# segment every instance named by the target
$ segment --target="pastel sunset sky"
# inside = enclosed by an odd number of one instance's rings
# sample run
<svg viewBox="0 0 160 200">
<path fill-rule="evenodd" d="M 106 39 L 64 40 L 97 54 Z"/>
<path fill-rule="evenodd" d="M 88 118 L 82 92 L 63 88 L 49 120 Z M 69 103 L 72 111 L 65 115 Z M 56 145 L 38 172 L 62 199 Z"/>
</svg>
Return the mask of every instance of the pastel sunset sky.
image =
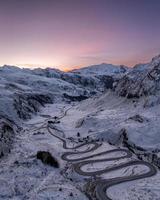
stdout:
<svg viewBox="0 0 160 200">
<path fill-rule="evenodd" d="M 0 66 L 5 64 L 14 65 L 34 67 L 39 66 L 44 67 L 51 66 L 66 70 L 74 68 L 103 63 L 122 64 L 132 66 L 140 62 L 147 62 L 154 56 L 160 53 L 160 0 L 5 0 L 0 2 Z"/>
</svg>

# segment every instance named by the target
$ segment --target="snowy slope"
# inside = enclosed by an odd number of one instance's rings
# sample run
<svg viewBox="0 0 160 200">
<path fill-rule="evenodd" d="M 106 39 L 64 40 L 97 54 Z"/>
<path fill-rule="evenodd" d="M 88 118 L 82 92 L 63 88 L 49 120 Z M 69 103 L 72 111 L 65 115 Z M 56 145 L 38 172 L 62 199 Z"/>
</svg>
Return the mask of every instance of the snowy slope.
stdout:
<svg viewBox="0 0 160 200">
<path fill-rule="evenodd" d="M 73 70 L 72 72 L 81 74 L 86 75 L 113 75 L 121 73 L 125 73 L 128 69 L 126 66 L 122 66 L 121 64 L 121 66 L 109 64 L 103 63 L 99 65 L 94 65 L 86 67 L 79 69 Z"/>
<path fill-rule="evenodd" d="M 90 149 L 92 145 L 88 144 L 75 150 L 68 150 L 73 152 L 82 151 L 79 155 L 71 155 L 72 159 L 91 155 L 105 151 L 126 147 L 134 152 L 132 158 L 127 158 L 122 161 L 118 159 L 114 161 L 87 164 L 82 170 L 89 172 L 102 170 L 106 167 L 110 167 L 139 158 L 146 160 L 159 166 L 158 160 L 160 151 L 159 126 L 160 105 L 157 101 L 151 106 L 146 106 L 150 99 L 159 98 L 159 72 L 160 56 L 153 59 L 149 64 L 140 64 L 131 69 L 127 69 L 123 67 L 104 64 L 85 68 L 66 73 L 55 69 L 22 69 L 12 66 L 5 66 L 0 69 L 0 135 L 1 139 L 0 144 L 0 154 L 1 158 L 0 167 L 1 178 L 0 199 L 36 199 L 42 200 L 55 199 L 59 200 L 70 199 L 85 200 L 89 199 L 87 195 L 90 194 L 95 198 L 95 192 L 93 187 L 96 180 L 142 174 L 147 170 L 145 166 L 129 166 L 112 172 L 90 177 L 80 176 L 75 172 L 73 163 L 64 161 L 61 157 L 65 150 L 62 142 L 51 134 L 51 132 L 66 139 L 67 143 L 70 147 L 81 144 L 85 141 L 99 141 L 102 145 L 94 151 L 83 153 L 83 151 Z M 110 188 L 107 192 L 111 199 L 116 200 L 137 200 L 160 199 L 160 195 L 159 188 L 160 184 L 158 171 L 157 175 L 150 178 L 120 184 Z M 57 159 L 60 165 L 59 169 L 46 165 L 36 158 L 37 151 L 48 151 Z M 53 124 L 53 130 L 50 132 L 47 125 L 51 121 L 55 119 L 55 116 L 62 116 L 57 123 Z M 97 158 L 118 157 L 117 152 L 110 155 L 102 155 Z M 79 102 L 76 100 L 81 100 L 87 98 L 86 100 Z"/>
<path fill-rule="evenodd" d="M 46 71 L 44 70 L 40 73 L 41 70 L 38 69 L 33 71 L 28 69 L 21 69 L 16 67 L 10 66 L 5 66 L 0 69 L 0 86 L 1 90 L 0 97 L 1 104 L 0 105 L 0 113 L 7 116 L 13 120 L 17 121 L 20 116 L 24 119 L 31 117 L 31 114 L 38 111 L 39 104 L 43 105 L 45 103 L 49 103 L 59 101 L 64 99 L 63 94 L 65 93 L 69 95 L 77 96 L 82 95 L 89 95 L 90 91 L 86 89 L 76 85 L 55 77 L 59 72 L 54 72 L 55 76 L 49 77 L 45 76 Z"/>
<path fill-rule="evenodd" d="M 23 69 L 13 66 L 8 66 L 6 65 L 0 68 L 0 82 L 1 92 L 0 96 L 1 98 L 0 113 L 7 115 L 13 119 L 17 121 L 19 117 L 26 119 L 30 118 L 32 113 L 39 111 L 39 106 L 48 103 L 66 100 L 68 101 L 85 99 L 95 94 L 100 94 L 108 88 L 112 88 L 114 82 L 114 78 L 106 76 L 106 71 L 108 75 L 116 73 L 125 72 L 119 67 L 108 65 L 104 65 L 99 68 L 93 67 L 87 68 L 90 72 L 92 71 L 98 73 L 93 76 L 93 73 L 82 75 L 77 72 L 71 73 L 73 72 L 66 73 L 61 71 L 57 69 L 53 69 L 49 68 L 43 69 L 38 68 L 33 70 L 29 69 Z M 18 105 L 23 104 L 23 107 Z M 102 70 L 103 67 L 106 70 Z"/>
<path fill-rule="evenodd" d="M 160 103 L 160 56 L 155 56 L 150 63 L 146 64 L 138 65 L 131 70 L 131 71 L 126 74 L 120 79 L 115 87 L 116 92 L 121 96 L 123 96 L 129 98 L 138 98 L 136 99 L 142 98 L 140 99 L 144 101 L 144 106 L 153 106 Z"/>
</svg>

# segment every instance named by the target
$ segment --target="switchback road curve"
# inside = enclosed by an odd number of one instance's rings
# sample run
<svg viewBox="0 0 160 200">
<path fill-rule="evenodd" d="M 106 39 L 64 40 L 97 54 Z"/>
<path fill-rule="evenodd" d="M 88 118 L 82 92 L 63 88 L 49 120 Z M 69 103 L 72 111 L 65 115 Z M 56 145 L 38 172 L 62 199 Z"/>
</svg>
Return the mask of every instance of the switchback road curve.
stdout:
<svg viewBox="0 0 160 200">
<path fill-rule="evenodd" d="M 91 164 L 110 161 L 114 161 L 126 158 L 131 158 L 132 154 L 129 150 L 125 149 L 120 149 L 120 148 L 93 154 L 94 155 L 87 156 L 83 156 L 84 152 L 85 153 L 93 152 L 99 148 L 102 144 L 95 142 L 84 143 L 73 147 L 68 147 L 67 144 L 66 140 L 61 137 L 60 137 L 53 133 L 54 128 L 52 129 L 48 124 L 47 128 L 49 133 L 53 136 L 59 139 L 63 144 L 63 148 L 67 150 L 77 150 L 73 152 L 74 151 L 65 152 L 61 157 L 63 160 L 74 163 L 73 165 L 75 172 L 76 172 L 81 175 L 86 176 L 91 176 L 97 177 L 95 176 L 107 173 L 127 167 L 131 166 L 140 165 L 146 166 L 148 167 L 148 171 L 141 174 L 127 176 L 123 177 L 119 177 L 107 179 L 99 180 L 95 180 L 95 186 L 96 196 L 98 200 L 113 200 L 108 196 L 107 191 L 107 189 L 112 186 L 122 183 L 126 182 L 145 178 L 150 177 L 156 174 L 157 172 L 156 168 L 151 164 L 147 162 L 139 160 L 130 161 L 125 163 L 118 164 L 112 167 L 107 167 L 101 170 L 89 172 L 85 171 L 82 170 L 82 167 L 86 165 Z M 125 154 L 123 155 L 118 157 L 114 157 L 101 159 L 92 159 L 95 157 L 104 155 L 108 155 L 112 153 L 118 153 L 121 152 Z M 80 147 L 84 147 L 88 145 L 88 144 L 92 145 L 90 149 L 80 151 L 78 150 Z M 82 157 L 78 158 L 72 158 L 73 155 L 82 155 Z M 65 116 L 67 112 L 66 111 L 64 116 Z"/>
</svg>

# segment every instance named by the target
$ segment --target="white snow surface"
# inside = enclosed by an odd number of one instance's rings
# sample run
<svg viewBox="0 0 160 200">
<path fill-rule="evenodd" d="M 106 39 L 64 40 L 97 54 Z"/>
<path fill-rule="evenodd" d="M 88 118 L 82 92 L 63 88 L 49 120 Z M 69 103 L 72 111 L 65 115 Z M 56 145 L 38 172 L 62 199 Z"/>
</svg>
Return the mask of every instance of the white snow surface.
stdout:
<svg viewBox="0 0 160 200">
<path fill-rule="evenodd" d="M 46 124 L 47 119 L 46 115 L 49 113 L 51 117 L 61 115 L 63 109 L 67 109 L 71 105 L 61 104 L 46 105 L 46 107 L 41 110 L 40 114 L 24 124 L 24 130 L 16 136 L 16 142 L 10 154 L 1 160 L 0 165 L 1 182 L 2 184 L 0 190 L 0 199 L 47 199 L 54 199 L 58 200 L 67 199 L 74 199 L 83 200 L 88 199 L 84 192 L 84 186 L 88 178 L 79 175 L 74 172 L 72 168 L 72 163 L 68 164 L 61 159 L 60 155 L 67 150 L 63 150 L 62 142 L 57 139 L 48 133 L 47 129 L 42 127 Z M 116 186 L 112 187 L 107 191 L 110 197 L 114 200 L 125 199 L 125 200 L 132 199 L 136 200 L 139 198 L 143 200 L 151 198 L 154 200 L 158 200 L 160 197 L 160 193 L 158 189 L 160 185 L 159 178 L 159 173 L 154 177 L 148 178 L 128 183 L 123 183 Z M 62 119 L 60 124 L 56 125 L 63 130 L 66 138 L 70 136 L 76 139 L 77 131 L 81 133 L 81 138 L 88 135 L 90 127 L 86 125 L 85 127 L 76 129 L 75 126 L 78 119 L 90 115 L 95 115 L 95 111 L 98 107 L 92 107 L 94 100 L 88 104 L 89 100 L 87 100 L 79 105 L 75 106 L 69 110 L 66 116 Z M 47 165 L 45 165 L 35 158 L 37 150 L 50 151 L 54 157 L 56 157 L 60 164 L 60 169 L 55 169 Z M 133 167 L 129 167 L 110 173 L 101 175 L 100 178 L 110 178 L 129 175 L 137 174 L 145 172 L 148 168 L 141 166 L 135 166 Z M 124 159 L 119 161 L 99 163 L 99 165 L 95 163 L 89 166 L 84 166 L 84 170 L 92 171 L 101 169 L 104 167 L 108 167 L 131 160 L 129 159 Z M 102 146 L 94 152 L 83 154 L 85 155 L 77 155 L 77 158 L 116 148 L 104 141 Z M 97 114 L 101 119 L 104 111 L 97 110 Z M 122 153 L 116 154 L 112 154 L 105 156 L 107 157 L 118 156 Z M 98 134 L 98 126 L 94 131 L 94 135 Z M 81 151 L 86 149 L 86 147 L 78 149 Z M 59 135 L 59 131 L 52 132 Z M 87 104 L 88 106 L 88 110 L 84 109 Z M 101 128 L 105 129 L 105 123 Z M 105 158 L 102 156 L 97 159 Z M 134 155 L 132 160 L 136 159 Z M 113 103 L 116 105 L 117 101 Z M 40 132 L 39 135 L 35 133 Z M 72 147 L 72 142 L 70 144 Z"/>
<path fill-rule="evenodd" d="M 103 145 L 93 152 L 71 156 L 74 158 L 79 158 L 119 147 L 122 147 L 121 131 L 125 129 L 128 138 L 128 142 L 146 150 L 146 152 L 156 152 L 159 157 L 160 143 L 159 131 L 160 127 L 159 119 L 160 113 L 160 104 L 158 103 L 159 91 L 158 79 L 154 80 L 149 80 L 146 74 L 151 71 L 153 76 L 160 72 L 156 69 L 160 62 L 160 56 L 156 56 L 150 63 L 137 65 L 132 71 L 124 67 L 105 64 L 89 67 L 67 73 L 54 69 L 37 69 L 33 70 L 25 69 L 21 69 L 11 66 L 5 66 L 0 69 L 0 117 L 5 119 L 12 120 L 22 128 L 15 133 L 13 145 L 9 154 L 1 158 L 0 165 L 0 199 L 13 199 L 15 200 L 28 199 L 48 200 L 53 199 L 59 200 L 68 199 L 87 200 L 88 198 L 85 194 L 85 184 L 92 178 L 81 176 L 75 173 L 73 169 L 72 163 L 67 163 L 61 159 L 61 155 L 68 150 L 63 149 L 62 142 L 50 134 L 46 128 L 47 121 L 52 117 L 62 115 L 67 108 L 70 108 L 64 118 L 60 119 L 60 123 L 55 126 L 57 129 L 62 130 L 64 134 L 51 130 L 56 134 L 66 139 L 71 148 L 81 142 L 77 140 L 83 141 L 85 137 L 89 136 L 89 140 L 96 139 L 101 141 Z M 160 190 L 159 172 L 153 177 L 131 182 L 124 183 L 111 187 L 107 192 L 113 200 L 147 200 L 151 199 L 156 200 L 160 199 Z M 123 83 L 123 72 L 125 77 L 135 81 L 143 80 L 143 85 L 146 91 L 150 91 L 149 95 L 140 95 L 139 99 L 127 98 L 117 95 L 117 88 L 122 89 Z M 98 178 L 104 178 L 108 179 L 113 177 L 126 176 L 145 172 L 147 168 L 143 166 L 129 167 L 109 173 L 100 175 Z M 22 99 L 22 108 L 26 107 L 22 114 L 28 114 L 28 111 L 38 104 L 37 111 L 33 112 L 32 119 L 24 121 L 20 118 L 14 106 L 14 100 L 17 94 L 24 96 L 26 99 Z M 37 151 L 48 151 L 57 159 L 60 164 L 60 168 L 56 169 L 43 163 L 35 158 Z M 102 94 L 105 88 L 100 77 L 103 75 L 115 76 L 115 74 L 122 76 L 120 83 L 116 88 L 116 92 L 109 89 Z M 132 158 L 111 162 L 97 163 L 82 167 L 84 171 L 92 171 L 99 170 L 138 158 L 134 154 Z M 47 99 L 50 95 L 53 102 L 49 104 L 42 105 L 33 99 L 29 104 L 25 95 L 32 94 L 33 98 L 36 93 L 41 94 L 45 94 Z M 97 95 L 78 103 L 64 100 L 63 93 L 73 96 L 84 96 L 96 91 Z M 91 144 L 84 147 L 79 148 L 79 151 L 85 150 L 91 148 Z M 99 157 L 98 159 L 106 157 L 120 156 L 114 153 L 109 155 Z M 134 89 L 134 85 L 130 88 L 130 80 L 127 86 L 127 90 Z M 144 106 L 147 102 L 153 102 L 151 106 Z M 136 92 L 141 92 L 136 87 Z M 79 131 L 80 136 L 76 137 Z M 135 78 L 138 73 L 138 78 Z M 74 140 L 69 140 L 70 137 Z"/>
<path fill-rule="evenodd" d="M 103 63 L 102 64 L 96 65 L 94 65 L 78 69 L 73 70 L 72 72 L 81 74 L 86 75 L 113 75 L 123 73 L 125 73 L 128 69 L 129 71 L 128 67 L 124 66 L 115 65 Z"/>
</svg>

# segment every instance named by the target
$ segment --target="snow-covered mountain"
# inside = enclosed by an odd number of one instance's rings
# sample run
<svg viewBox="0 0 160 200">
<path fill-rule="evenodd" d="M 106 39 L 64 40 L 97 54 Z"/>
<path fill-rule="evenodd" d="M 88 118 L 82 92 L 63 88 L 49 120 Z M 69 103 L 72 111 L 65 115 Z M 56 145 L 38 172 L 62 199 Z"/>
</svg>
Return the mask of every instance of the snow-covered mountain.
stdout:
<svg viewBox="0 0 160 200">
<path fill-rule="evenodd" d="M 121 65 L 115 65 L 103 63 L 102 64 L 96 65 L 94 65 L 78 69 L 72 70 L 72 72 L 85 75 L 92 75 L 90 76 L 97 75 L 95 76 L 100 75 L 107 75 L 109 76 L 117 74 L 125 73 L 128 69 L 128 67 Z"/>
<path fill-rule="evenodd" d="M 90 73 L 81 74 L 78 72 L 70 72 L 66 73 L 57 69 L 48 68 L 44 69 L 38 68 L 32 70 L 26 68 L 22 69 L 18 67 L 5 65 L 6 66 L 0 67 L 0 116 L 3 121 L 1 124 L 1 130 L 3 133 L 4 127 L 4 123 L 14 132 L 15 127 L 22 126 L 23 120 L 29 119 L 40 110 L 40 108 L 49 103 L 65 102 L 80 101 L 90 97 L 96 94 L 99 95 L 107 89 L 109 88 L 111 89 L 115 80 L 115 76 L 113 77 L 110 75 L 115 71 L 116 74 L 124 73 L 125 70 L 121 70 L 117 66 L 117 71 L 115 66 L 108 65 L 108 72 L 107 70 L 107 66 L 102 65 L 96 67 L 90 67 Z M 106 70 L 102 70 L 103 67 Z M 8 123 L 11 121 L 13 123 Z"/>
<path fill-rule="evenodd" d="M 160 55 L 155 57 L 154 57 L 150 63 L 137 65 L 132 70 L 125 74 L 118 82 L 115 89 L 116 91 L 120 96 L 124 96 L 128 98 L 140 98 L 144 100 L 144 106 L 152 106 L 156 104 L 160 103 Z"/>
<path fill-rule="evenodd" d="M 82 75 L 77 72 L 71 73 L 73 72 L 66 73 L 59 70 L 50 68 L 42 69 L 38 68 L 33 70 L 27 69 L 23 69 L 16 67 L 6 65 L 0 68 L 0 79 L 1 95 L 1 99 L 0 112 L 7 114 L 11 117 L 17 120 L 17 117 L 13 116 L 13 110 L 12 105 L 14 105 L 14 111 L 18 110 L 17 111 L 18 117 L 25 119 L 29 118 L 32 114 L 39 110 L 39 105 L 46 103 L 56 102 L 60 100 L 65 100 L 69 101 L 74 100 L 79 100 L 87 98 L 95 94 L 100 94 L 108 88 L 112 88 L 113 83 L 115 79 L 110 76 L 111 72 L 115 71 L 116 66 L 113 66 L 113 70 L 111 70 L 112 66 L 109 66 L 109 71 L 102 72 L 100 67 L 101 75 L 98 73 L 93 75 L 92 73 L 88 74 Z M 6 112 L 5 110 L 7 103 L 8 104 Z M 92 66 L 90 67 L 90 71 L 92 71 Z M 93 71 L 95 71 L 94 66 Z M 118 68 L 119 75 L 120 72 Z M 122 73 L 124 72 L 122 69 Z"/>
<path fill-rule="evenodd" d="M 27 120 L 31 118 L 35 114 L 46 104 L 65 102 L 68 103 L 74 101 L 80 101 L 90 97 L 96 94 L 100 94 L 108 88 L 112 88 L 114 80 L 112 77 L 102 77 L 102 75 L 82 75 L 78 73 L 73 72 L 67 73 L 63 72 L 57 69 L 53 69 L 49 68 L 43 69 L 39 68 L 31 70 L 32 69 L 22 69 L 15 66 L 6 66 L 0 67 L 0 134 L 3 136 L 8 129 L 8 133 L 5 138 L 1 137 L 1 142 L 0 155 L 6 155 L 10 150 L 11 144 L 16 133 L 23 125 L 23 120 Z"/>
<path fill-rule="evenodd" d="M 141 165 L 127 165 L 109 173 L 98 173 L 122 164 L 126 162 L 135 162 L 135 160 L 141 159 L 160 167 L 160 140 L 159 135 L 160 125 L 159 121 L 160 111 L 160 56 L 156 56 L 150 63 L 137 65 L 132 69 L 122 66 L 117 66 L 105 64 L 87 67 L 82 69 L 65 72 L 55 69 L 48 68 L 44 69 L 39 68 L 35 69 L 22 69 L 12 66 L 5 66 L 0 68 L 0 170 L 1 177 L 0 199 L 35 199 L 40 200 L 53 199 L 62 200 L 66 199 L 88 200 L 88 195 L 94 200 L 99 191 L 95 187 L 98 181 L 107 179 L 107 183 L 109 178 L 137 176 L 137 174 L 145 174 L 149 169 L 154 171 L 155 167 L 147 168 L 147 164 L 142 162 Z M 159 189 L 160 185 L 159 180 L 160 175 L 158 171 L 155 176 L 137 181 L 133 181 L 129 184 L 122 183 L 109 189 L 105 192 L 104 196 L 108 195 L 111 199 L 116 197 L 118 200 L 141 199 L 160 199 L 160 194 Z M 63 161 L 63 155 L 67 144 L 69 149 L 73 148 L 74 153 L 67 156 L 71 162 Z M 76 170 L 81 170 L 88 175 L 93 173 L 90 179 L 85 178 L 76 174 Z M 74 159 L 82 160 L 86 163 L 81 169 L 76 167 Z M 123 149 L 127 150 L 129 157 L 126 156 L 122 161 L 116 156 L 124 157 Z M 55 160 L 61 168 L 55 169 L 52 164 Z M 107 151 L 114 151 L 109 156 L 103 154 Z M 83 158 L 86 156 L 93 162 L 87 164 L 89 160 Z M 97 158 L 102 160 L 102 162 L 94 162 Z M 105 158 L 111 158 L 111 161 L 104 161 Z M 80 148 L 75 148 L 76 144 Z M 93 171 L 97 172 L 95 176 Z"/>
</svg>

